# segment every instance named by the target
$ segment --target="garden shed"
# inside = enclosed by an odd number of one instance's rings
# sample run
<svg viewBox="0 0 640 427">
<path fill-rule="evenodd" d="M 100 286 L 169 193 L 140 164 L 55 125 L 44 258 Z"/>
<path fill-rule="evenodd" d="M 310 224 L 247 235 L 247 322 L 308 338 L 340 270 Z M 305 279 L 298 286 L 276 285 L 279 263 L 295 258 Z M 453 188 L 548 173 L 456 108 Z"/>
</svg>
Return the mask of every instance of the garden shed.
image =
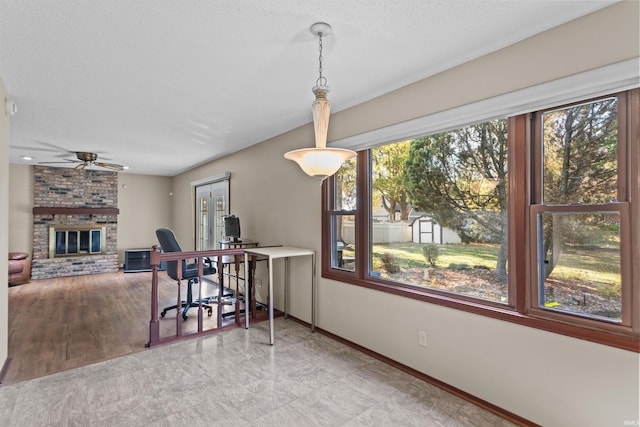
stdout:
<svg viewBox="0 0 640 427">
<path fill-rule="evenodd" d="M 457 233 L 449 228 L 440 226 L 430 215 L 425 214 L 413 219 L 409 225 L 412 229 L 412 242 L 417 243 L 435 243 L 440 244 L 461 243 L 461 239 Z"/>
</svg>

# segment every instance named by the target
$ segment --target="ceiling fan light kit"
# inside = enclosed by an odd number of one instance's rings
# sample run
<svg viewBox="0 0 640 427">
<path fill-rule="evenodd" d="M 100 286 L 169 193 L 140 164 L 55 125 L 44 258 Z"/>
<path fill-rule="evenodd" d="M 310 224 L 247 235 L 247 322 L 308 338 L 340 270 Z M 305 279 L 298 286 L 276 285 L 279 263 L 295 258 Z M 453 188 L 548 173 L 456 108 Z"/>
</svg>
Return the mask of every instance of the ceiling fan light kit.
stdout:
<svg viewBox="0 0 640 427">
<path fill-rule="evenodd" d="M 333 28 L 328 24 L 323 22 L 313 23 L 310 29 L 311 33 L 319 39 L 319 76 L 312 90 L 316 98 L 312 105 L 315 139 L 315 148 L 300 149 L 287 152 L 284 157 L 289 160 L 295 161 L 308 176 L 319 176 L 323 180 L 336 173 L 343 163 L 357 155 L 354 151 L 343 149 L 326 147 L 330 110 L 331 105 L 326 96 L 330 89 L 327 84 L 327 79 L 322 75 L 323 69 L 323 37 L 331 34 Z"/>
</svg>

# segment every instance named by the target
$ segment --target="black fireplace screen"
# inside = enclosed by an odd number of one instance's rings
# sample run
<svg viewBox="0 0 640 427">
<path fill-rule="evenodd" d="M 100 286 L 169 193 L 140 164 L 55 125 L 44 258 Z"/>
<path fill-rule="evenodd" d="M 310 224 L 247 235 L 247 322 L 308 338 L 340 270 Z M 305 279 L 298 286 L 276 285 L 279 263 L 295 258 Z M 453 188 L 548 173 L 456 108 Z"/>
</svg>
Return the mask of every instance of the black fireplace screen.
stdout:
<svg viewBox="0 0 640 427">
<path fill-rule="evenodd" d="M 105 227 L 91 228 L 78 228 L 70 229 L 57 227 L 50 230 L 50 256 L 69 256 L 78 255 L 99 254 L 104 253 L 105 237 Z"/>
</svg>

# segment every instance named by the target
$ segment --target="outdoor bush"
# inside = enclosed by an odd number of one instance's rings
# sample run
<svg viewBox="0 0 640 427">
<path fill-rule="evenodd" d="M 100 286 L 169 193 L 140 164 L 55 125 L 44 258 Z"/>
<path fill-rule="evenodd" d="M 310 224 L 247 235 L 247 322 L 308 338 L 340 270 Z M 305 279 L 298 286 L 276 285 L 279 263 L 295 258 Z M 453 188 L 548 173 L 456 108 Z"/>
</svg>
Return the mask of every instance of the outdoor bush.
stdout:
<svg viewBox="0 0 640 427">
<path fill-rule="evenodd" d="M 498 233 L 501 228 L 501 213 L 498 211 L 474 211 L 474 214 L 466 216 L 461 226 L 455 229 L 461 239 L 462 243 L 501 243 L 502 235 Z"/>
<path fill-rule="evenodd" d="M 380 256 L 380 260 L 385 270 L 390 274 L 394 274 L 400 272 L 400 268 L 397 260 L 395 256 L 389 253 L 385 253 Z"/>
<path fill-rule="evenodd" d="M 425 258 L 429 264 L 433 267 L 437 264 L 436 263 L 439 253 L 439 249 L 437 244 L 433 243 L 428 243 L 430 244 L 426 244 L 422 247 L 422 251 Z"/>
</svg>

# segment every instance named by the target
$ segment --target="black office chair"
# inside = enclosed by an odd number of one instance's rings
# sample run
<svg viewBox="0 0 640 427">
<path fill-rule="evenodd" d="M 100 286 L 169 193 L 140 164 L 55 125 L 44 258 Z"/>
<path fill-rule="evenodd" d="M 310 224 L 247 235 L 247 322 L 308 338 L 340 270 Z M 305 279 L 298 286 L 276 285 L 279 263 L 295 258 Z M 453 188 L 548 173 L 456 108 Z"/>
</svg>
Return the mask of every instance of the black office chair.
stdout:
<svg viewBox="0 0 640 427">
<path fill-rule="evenodd" d="M 197 263 L 187 264 L 186 260 L 182 260 L 182 280 L 187 280 L 187 293 L 186 300 L 181 301 L 183 319 L 188 320 L 187 312 L 192 307 L 198 307 L 200 304 L 200 299 L 193 300 L 192 285 L 199 282 Z M 165 228 L 156 229 L 156 234 L 161 247 L 164 253 L 175 252 L 183 252 L 176 239 L 172 230 Z M 177 273 L 177 261 L 167 261 L 167 273 L 173 280 L 179 280 Z M 218 295 L 212 297 L 202 298 L 202 306 L 208 310 L 208 316 L 212 316 L 213 312 L 212 308 L 208 303 L 217 303 Z M 203 267 L 203 276 L 211 275 L 217 272 L 216 268 L 212 265 L 206 263 Z M 227 288 L 223 288 L 222 298 L 234 297 L 234 291 Z M 177 309 L 179 305 L 173 305 L 164 308 L 160 314 L 163 318 L 168 310 Z"/>
</svg>

